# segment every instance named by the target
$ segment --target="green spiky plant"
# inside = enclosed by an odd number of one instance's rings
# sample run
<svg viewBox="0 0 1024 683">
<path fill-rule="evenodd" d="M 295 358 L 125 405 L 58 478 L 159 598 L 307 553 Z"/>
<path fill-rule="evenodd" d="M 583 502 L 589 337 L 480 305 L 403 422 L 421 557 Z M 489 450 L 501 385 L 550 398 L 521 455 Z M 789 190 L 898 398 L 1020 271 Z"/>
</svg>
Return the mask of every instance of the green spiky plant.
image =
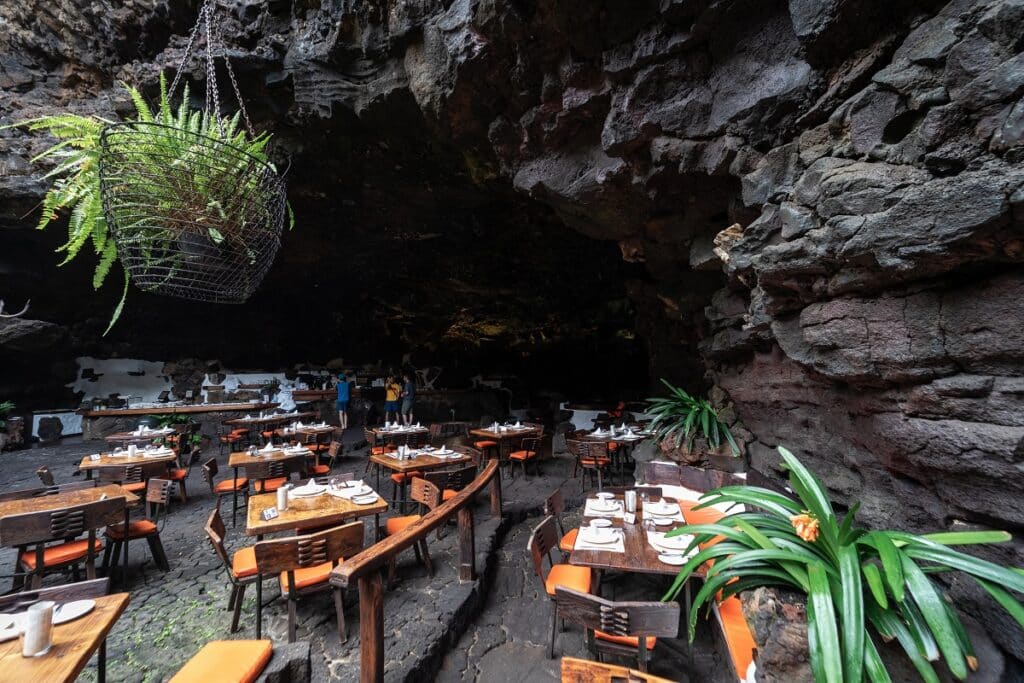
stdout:
<svg viewBox="0 0 1024 683">
<path fill-rule="evenodd" d="M 0 430 L 4 430 L 7 426 L 6 419 L 6 415 L 10 413 L 15 408 L 15 404 L 10 401 L 0 401 Z"/>
<path fill-rule="evenodd" d="M 154 183 L 150 197 L 153 202 L 180 204 L 183 212 L 189 211 L 190 205 L 198 209 L 215 208 L 225 220 L 211 223 L 203 228 L 214 244 L 233 240 L 233 235 L 223 227 L 230 224 L 231 200 L 224 196 L 238 197 L 237 184 L 224 183 L 225 176 L 244 174 L 244 161 L 233 167 L 211 164 L 196 146 L 196 134 L 226 143 L 269 165 L 266 148 L 271 136 L 263 132 L 251 138 L 244 129 L 239 129 L 239 114 L 220 120 L 213 113 L 189 108 L 189 91 L 186 85 L 179 107 L 175 108 L 170 105 L 165 77 L 160 75 L 160 103 L 154 112 L 137 89 L 124 84 L 136 110 L 135 121 L 161 124 L 144 145 L 138 145 L 130 154 L 150 168 L 153 178 L 165 178 L 169 169 L 188 168 L 187 187 L 177 186 L 170 192 L 166 184 Z M 22 121 L 3 128 L 22 127 L 32 132 L 46 132 L 59 140 L 31 161 L 53 160 L 56 165 L 44 175 L 44 179 L 55 179 L 42 204 L 42 215 L 36 228 L 44 229 L 63 212 L 69 212 L 68 239 L 56 250 L 65 256 L 59 265 L 65 265 L 77 257 L 86 244 L 91 243 L 98 260 L 93 276 L 93 288 L 100 289 L 118 260 L 115 241 L 110 237 L 102 206 L 99 171 L 102 130 L 115 122 L 98 117 L 65 113 Z M 122 295 L 104 334 L 111 329 L 123 310 L 128 288 L 128 279 L 125 273 Z M 294 216 L 288 204 L 289 228 L 294 226 Z M 149 226 L 138 229 L 155 230 Z M 174 229 L 164 227 L 164 233 Z"/>
<path fill-rule="evenodd" d="M 669 389 L 669 396 L 648 399 L 646 412 L 653 417 L 651 427 L 658 441 L 675 440 L 676 444 L 692 448 L 694 439 L 699 435 L 703 436 L 711 449 L 716 450 L 720 447 L 723 437 L 729 444 L 733 455 L 739 455 L 739 448 L 727 425 L 720 420 L 714 407 L 709 401 L 692 396 L 682 388 L 676 387 L 663 378 L 661 382 Z"/>
<path fill-rule="evenodd" d="M 761 586 L 785 587 L 807 595 L 808 644 L 813 675 L 818 683 L 884 683 L 891 680 L 876 647 L 876 636 L 885 641 L 897 641 L 925 683 L 940 682 L 933 663 L 942 660 L 956 679 L 963 679 L 979 665 L 959 615 L 931 574 L 959 571 L 970 577 L 1023 627 L 1024 607 L 1014 593 L 1024 594 L 1024 572 L 988 562 L 949 547 L 1007 542 L 1012 537 L 1004 531 L 943 532 L 924 535 L 856 527 L 857 503 L 840 520 L 822 483 L 790 452 L 779 447 L 795 498 L 762 488 L 732 485 L 707 492 L 696 509 L 718 504 L 745 505 L 750 510 L 728 514 L 715 524 L 686 525 L 667 535 L 694 534 L 687 553 L 702 547 L 684 566 L 665 597 L 674 600 L 691 574 L 710 559 L 704 585 L 694 598 L 689 616 L 691 641 L 699 610 L 721 591 L 721 599 Z"/>
</svg>

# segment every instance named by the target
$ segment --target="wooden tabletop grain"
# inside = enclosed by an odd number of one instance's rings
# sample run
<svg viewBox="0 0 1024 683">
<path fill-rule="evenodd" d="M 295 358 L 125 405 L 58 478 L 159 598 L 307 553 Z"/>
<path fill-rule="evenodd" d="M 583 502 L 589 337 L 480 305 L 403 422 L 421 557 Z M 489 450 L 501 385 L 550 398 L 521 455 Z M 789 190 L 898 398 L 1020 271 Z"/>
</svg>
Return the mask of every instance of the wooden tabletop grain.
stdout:
<svg viewBox="0 0 1024 683">
<path fill-rule="evenodd" d="M 11 500 L 0 502 L 0 517 L 43 511 L 56 510 L 97 501 L 105 495 L 109 498 L 118 497 L 124 497 L 128 506 L 135 505 L 140 501 L 139 497 L 116 484 L 108 484 L 95 487 L 65 491 L 57 494 L 16 500 Z"/>
<path fill-rule="evenodd" d="M 145 457 L 140 450 L 135 457 L 125 456 L 113 456 L 109 453 L 100 453 L 100 460 L 91 460 L 89 456 L 84 456 L 79 465 L 79 469 L 84 471 L 93 470 L 109 467 L 121 467 L 138 464 L 157 462 L 175 462 L 177 457 L 172 451 L 165 455 Z"/>
<path fill-rule="evenodd" d="M 570 556 L 570 564 L 608 570 L 643 573 L 673 575 L 678 574 L 680 567 L 667 564 L 658 559 L 659 552 L 652 547 L 647 540 L 647 536 L 642 524 L 643 518 L 642 503 L 638 502 L 638 510 L 635 524 L 628 524 L 622 519 L 611 519 L 612 527 L 623 529 L 625 552 L 600 551 L 585 549 L 573 550 Z M 657 532 L 662 533 L 684 525 L 684 522 L 675 522 L 670 525 L 657 527 Z M 591 518 L 585 517 L 580 527 L 588 525 Z M 678 502 L 672 498 L 663 498 L 667 501 Z M 617 496 L 618 501 L 623 496 Z"/>
<path fill-rule="evenodd" d="M 49 652 L 45 655 L 33 658 L 26 658 L 21 655 L 20 639 L 15 638 L 0 644 L 0 678 L 6 681 L 66 682 L 75 681 L 105 637 L 124 611 L 130 599 L 128 592 L 96 597 L 96 604 L 93 610 L 83 617 L 53 627 L 53 643 Z"/>
<path fill-rule="evenodd" d="M 460 454 L 456 457 L 443 458 L 428 454 L 421 454 L 413 458 L 402 460 L 386 455 L 379 454 L 370 456 L 370 461 L 393 471 L 402 472 L 417 470 L 421 471 L 441 468 L 451 465 L 463 464 L 472 460 L 471 456 Z"/>
<path fill-rule="evenodd" d="M 228 466 L 244 468 L 248 466 L 273 461 L 280 461 L 306 457 L 312 454 L 310 451 L 306 450 L 300 453 L 286 453 L 283 449 L 278 449 L 270 452 L 262 451 L 255 455 L 252 455 L 245 451 L 239 452 L 232 452 L 229 457 Z"/>
<path fill-rule="evenodd" d="M 262 535 L 285 531 L 291 531 L 332 526 L 343 521 L 380 513 L 388 510 L 388 503 L 378 495 L 374 503 L 366 505 L 359 505 L 349 500 L 333 496 L 326 493 L 306 498 L 290 497 L 288 510 L 279 511 L 279 516 L 266 522 L 262 517 L 263 511 L 277 505 L 276 493 L 250 496 L 248 506 L 246 534 L 252 536 Z"/>
</svg>

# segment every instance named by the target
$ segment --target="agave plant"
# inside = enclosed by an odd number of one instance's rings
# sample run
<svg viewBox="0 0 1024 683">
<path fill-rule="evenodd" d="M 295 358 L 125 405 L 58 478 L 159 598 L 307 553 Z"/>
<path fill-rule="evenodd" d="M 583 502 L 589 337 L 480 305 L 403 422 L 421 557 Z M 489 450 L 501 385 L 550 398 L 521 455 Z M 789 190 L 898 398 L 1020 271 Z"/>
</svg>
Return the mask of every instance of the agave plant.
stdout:
<svg viewBox="0 0 1024 683">
<path fill-rule="evenodd" d="M 728 442 L 734 455 L 739 455 L 739 449 L 727 425 L 720 421 L 713 405 L 707 400 L 691 396 L 684 389 L 674 386 L 663 378 L 661 382 L 669 389 L 669 396 L 648 399 L 647 413 L 653 416 L 651 427 L 657 440 L 662 441 L 675 438 L 677 444 L 684 444 L 690 449 L 696 436 L 703 435 L 711 449 L 719 449 L 723 436 Z"/>
<path fill-rule="evenodd" d="M 821 683 L 859 683 L 866 678 L 874 683 L 891 681 L 878 652 L 874 635 L 887 642 L 896 640 L 926 683 L 940 681 L 932 662 L 942 660 L 958 680 L 979 665 L 959 615 L 930 575 L 959 570 L 973 579 L 1023 627 L 1024 607 L 1013 593 L 1024 593 L 1024 574 L 955 550 L 949 547 L 1007 542 L 1012 538 L 1004 531 L 945 532 L 919 535 L 898 531 L 870 530 L 856 526 L 857 503 L 840 520 L 822 484 L 796 457 L 780 446 L 794 498 L 758 487 L 730 486 L 716 489 L 702 496 L 698 509 L 722 503 L 748 506 L 751 510 L 728 514 L 717 523 L 683 526 L 668 535 L 694 534 L 688 552 L 702 547 L 684 566 L 665 597 L 674 600 L 690 574 L 711 559 L 705 582 L 695 597 L 689 616 L 691 640 L 699 609 L 720 591 L 724 598 L 745 590 L 768 585 L 789 588 L 807 595 L 808 642 L 813 676 Z"/>
<path fill-rule="evenodd" d="M 6 401 L 0 401 L 0 429 L 6 429 L 7 424 L 6 421 L 5 416 L 15 408 L 15 404 L 13 402 L 4 400 Z"/>
<path fill-rule="evenodd" d="M 65 255 L 61 265 L 71 262 L 89 242 L 98 258 L 92 281 L 94 289 L 100 289 L 119 257 L 103 212 L 99 168 L 103 128 L 116 123 L 99 117 L 64 113 L 22 121 L 5 127 L 23 127 L 32 132 L 47 132 L 59 141 L 31 160 L 53 160 L 57 164 L 42 177 L 56 179 L 44 199 L 38 229 L 44 229 L 63 212 L 70 212 L 67 241 L 56 250 Z M 155 179 L 165 177 L 169 168 L 184 167 L 189 169 L 189 187 L 185 188 L 200 205 L 219 207 L 223 216 L 232 208 L 220 196 L 230 184 L 224 177 L 225 168 L 205 162 L 195 144 L 196 134 L 229 144 L 261 162 L 268 163 L 266 149 L 270 136 L 265 132 L 250 138 L 244 129 L 239 129 L 239 114 L 222 120 L 210 112 L 189 109 L 189 87 L 185 87 L 180 106 L 171 107 L 165 78 L 161 74 L 159 106 L 154 112 L 136 88 L 123 84 L 136 108 L 136 121 L 161 123 L 160 134 L 132 152 L 137 158 L 146 160 Z M 205 228 L 212 241 L 218 244 L 232 237 L 217 224 Z M 107 327 L 108 333 L 122 312 L 128 288 L 128 279 L 126 274 L 122 296 Z M 182 202 L 182 195 L 160 197 L 159 188 L 167 195 L 166 185 L 154 184 L 153 201 Z M 294 215 L 288 205 L 289 227 L 294 224 Z"/>
</svg>

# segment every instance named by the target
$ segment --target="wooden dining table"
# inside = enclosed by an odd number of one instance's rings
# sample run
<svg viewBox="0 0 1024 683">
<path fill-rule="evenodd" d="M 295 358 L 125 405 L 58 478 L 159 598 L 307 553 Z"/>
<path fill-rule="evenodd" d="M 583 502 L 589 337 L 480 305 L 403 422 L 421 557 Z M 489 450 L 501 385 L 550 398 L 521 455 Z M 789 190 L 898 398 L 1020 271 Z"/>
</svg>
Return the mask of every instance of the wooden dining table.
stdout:
<svg viewBox="0 0 1024 683">
<path fill-rule="evenodd" d="M 122 592 L 95 598 L 95 607 L 85 616 L 53 627 L 52 647 L 47 654 L 37 657 L 22 657 L 19 637 L 0 643 L 0 680 L 16 682 L 61 683 L 75 681 L 93 655 L 102 644 L 113 626 L 123 613 L 130 600 L 130 594 Z"/>
<path fill-rule="evenodd" d="M 147 463 L 161 462 L 172 463 L 177 461 L 177 456 L 173 451 L 157 456 L 151 455 L 146 457 L 141 449 L 135 456 L 120 455 L 116 456 L 108 452 L 99 454 L 100 458 L 96 461 L 89 456 L 84 456 L 78 466 L 79 470 L 85 472 L 87 479 L 91 479 L 94 471 L 109 468 L 115 468 Z"/>
<path fill-rule="evenodd" d="M 359 505 L 350 500 L 325 493 L 319 495 L 306 497 L 289 496 L 288 510 L 278 511 L 278 516 L 266 521 L 262 516 L 266 509 L 277 506 L 276 492 L 251 496 L 248 504 L 246 534 L 260 538 L 266 534 L 286 531 L 292 532 L 338 525 L 344 521 L 371 515 L 375 515 L 376 525 L 379 530 L 379 514 L 388 509 L 388 502 L 378 494 L 375 502 L 365 505 Z"/>
<path fill-rule="evenodd" d="M 289 453 L 282 449 L 276 449 L 270 452 L 264 451 L 258 451 L 255 455 L 245 451 L 232 452 L 229 456 L 228 466 L 233 468 L 233 476 L 237 481 L 240 469 L 246 471 L 248 467 L 262 464 L 268 462 L 305 458 L 313 454 L 304 448 L 302 452 Z M 237 507 L 238 491 L 236 487 L 232 495 L 233 510 Z"/>
<path fill-rule="evenodd" d="M 124 497 L 125 501 L 125 519 L 126 529 L 129 522 L 130 508 L 141 503 L 138 496 L 116 484 L 106 484 L 101 486 L 82 488 L 64 491 L 51 495 L 36 496 L 29 498 L 0 501 L 0 517 L 44 511 L 55 511 L 98 501 L 104 498 Z M 124 541 L 123 567 L 124 577 L 127 577 L 128 549 L 128 537 Z M 0 545 L 7 545 L 5 540 L 0 537 Z"/>
<path fill-rule="evenodd" d="M 401 437 L 407 437 L 416 434 L 420 434 L 429 433 L 429 428 L 425 427 L 416 427 L 397 429 L 385 429 L 380 426 L 371 428 L 372 433 L 379 439 L 386 441 L 392 441 Z"/>
<path fill-rule="evenodd" d="M 516 439 L 527 438 L 538 435 L 539 430 L 535 427 L 510 428 L 494 430 L 489 428 L 478 428 L 470 430 L 470 435 L 477 437 L 483 440 L 492 440 L 498 442 L 499 456 L 505 455 L 511 450 L 511 446 Z"/>
<path fill-rule="evenodd" d="M 293 436 L 299 436 L 320 435 L 333 432 L 338 428 L 332 425 L 328 425 L 322 427 L 305 425 L 301 427 L 280 427 L 275 430 L 276 435 L 283 438 Z"/>
<path fill-rule="evenodd" d="M 395 472 L 406 473 L 413 471 L 428 471 L 442 468 L 453 465 L 460 465 L 472 461 L 472 457 L 459 453 L 451 453 L 459 457 L 439 457 L 423 451 L 415 451 L 414 457 L 402 460 L 387 454 L 381 454 L 371 455 L 369 460 L 376 465 L 376 487 L 379 492 L 381 485 L 381 467 L 386 468 Z"/>
<path fill-rule="evenodd" d="M 277 425 L 286 422 L 299 420 L 314 417 L 319 417 L 319 413 L 310 411 L 285 414 L 281 414 L 258 416 L 250 418 L 242 417 L 225 420 L 223 424 L 231 426 L 243 426 L 251 429 L 261 426 Z"/>
<path fill-rule="evenodd" d="M 175 434 L 175 430 L 170 429 L 164 430 L 151 430 L 140 434 L 130 431 L 112 433 L 103 437 L 108 443 L 114 444 L 151 443 L 158 439 L 163 439 Z"/>
</svg>

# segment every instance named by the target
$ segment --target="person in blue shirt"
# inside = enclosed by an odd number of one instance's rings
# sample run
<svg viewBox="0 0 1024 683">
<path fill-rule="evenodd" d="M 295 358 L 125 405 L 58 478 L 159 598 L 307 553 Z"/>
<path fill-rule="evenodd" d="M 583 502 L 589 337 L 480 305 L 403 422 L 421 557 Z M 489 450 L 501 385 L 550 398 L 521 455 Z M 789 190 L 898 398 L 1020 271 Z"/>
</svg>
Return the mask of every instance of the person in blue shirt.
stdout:
<svg viewBox="0 0 1024 683">
<path fill-rule="evenodd" d="M 338 375 L 336 408 L 338 412 L 340 426 L 342 430 L 347 429 L 347 414 L 350 397 L 350 384 L 345 374 L 341 373 Z"/>
</svg>

